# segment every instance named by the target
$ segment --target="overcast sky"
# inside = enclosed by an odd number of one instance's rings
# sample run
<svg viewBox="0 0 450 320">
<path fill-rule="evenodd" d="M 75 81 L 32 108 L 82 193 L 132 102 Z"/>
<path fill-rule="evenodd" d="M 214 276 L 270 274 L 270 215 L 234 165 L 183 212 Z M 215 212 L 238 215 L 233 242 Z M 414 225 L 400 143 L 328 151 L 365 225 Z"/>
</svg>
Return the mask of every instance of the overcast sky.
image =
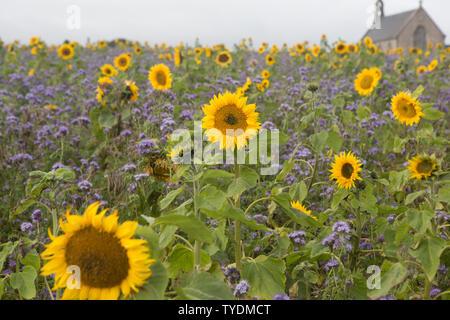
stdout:
<svg viewBox="0 0 450 320">
<path fill-rule="evenodd" d="M 49 43 L 60 43 L 66 39 L 86 43 L 88 36 L 91 41 L 115 39 L 119 37 L 152 43 L 164 41 L 168 44 L 178 44 L 180 40 L 192 44 L 198 36 L 202 45 L 224 43 L 230 46 L 251 35 L 257 45 L 262 41 L 279 44 L 286 42 L 292 44 L 302 41 L 318 42 L 322 34 L 326 34 L 330 40 L 334 41 L 340 38 L 349 42 L 357 42 L 364 33 L 371 18 L 375 0 L 140 0 L 2 0 L 0 8 L 0 38 L 7 43 L 17 39 L 26 43 L 31 36 L 37 35 Z M 447 44 L 450 34 L 450 0 L 423 0 L 423 6 L 447 37 Z M 420 0 L 384 0 L 386 15 L 417 8 Z M 71 30 L 67 25 L 67 21 L 73 24 L 77 19 L 67 11 L 71 5 L 76 5 L 80 10 L 80 28 Z"/>
</svg>

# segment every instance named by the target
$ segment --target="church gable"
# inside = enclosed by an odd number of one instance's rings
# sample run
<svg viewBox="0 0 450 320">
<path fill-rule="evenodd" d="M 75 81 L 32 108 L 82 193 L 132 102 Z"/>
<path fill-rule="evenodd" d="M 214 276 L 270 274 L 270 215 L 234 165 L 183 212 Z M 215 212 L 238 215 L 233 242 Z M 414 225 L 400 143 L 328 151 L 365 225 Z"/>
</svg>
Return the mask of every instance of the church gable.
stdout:
<svg viewBox="0 0 450 320">
<path fill-rule="evenodd" d="M 425 50 L 428 43 L 444 43 L 445 36 L 432 19 L 423 8 L 419 8 L 400 31 L 397 37 L 399 46 L 407 48 L 416 47 Z"/>
</svg>

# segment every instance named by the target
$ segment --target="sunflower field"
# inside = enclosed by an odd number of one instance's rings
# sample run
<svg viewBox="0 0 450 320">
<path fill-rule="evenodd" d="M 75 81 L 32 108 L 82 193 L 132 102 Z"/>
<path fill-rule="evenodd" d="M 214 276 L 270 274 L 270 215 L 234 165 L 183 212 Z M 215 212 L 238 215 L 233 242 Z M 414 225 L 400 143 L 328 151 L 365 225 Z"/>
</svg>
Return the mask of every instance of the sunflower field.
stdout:
<svg viewBox="0 0 450 320">
<path fill-rule="evenodd" d="M 369 37 L 354 45 L 342 41 L 331 44 L 324 35 L 318 44 L 302 42 L 292 45 L 253 44 L 251 37 L 229 48 L 222 44 L 211 46 L 181 44 L 175 46 L 134 42 L 122 39 L 83 44 L 68 41 L 56 47 L 35 36 L 26 43 L 0 43 L 0 299 L 37 299 L 234 300 L 435 299 L 450 300 L 450 181 L 449 160 L 450 49 L 430 42 L 426 49 L 380 51 Z"/>
</svg>

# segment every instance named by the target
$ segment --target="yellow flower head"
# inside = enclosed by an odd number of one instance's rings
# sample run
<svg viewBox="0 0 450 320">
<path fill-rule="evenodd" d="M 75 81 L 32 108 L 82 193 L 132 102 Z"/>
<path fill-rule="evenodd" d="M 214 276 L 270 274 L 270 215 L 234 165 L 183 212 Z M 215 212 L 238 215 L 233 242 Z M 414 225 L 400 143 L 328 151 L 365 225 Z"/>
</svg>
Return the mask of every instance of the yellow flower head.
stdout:
<svg viewBox="0 0 450 320">
<path fill-rule="evenodd" d="M 65 44 L 58 48 L 58 53 L 61 58 L 65 60 L 72 58 L 74 55 L 74 50 L 71 45 Z"/>
<path fill-rule="evenodd" d="M 116 69 L 110 64 L 106 64 L 102 66 L 101 69 L 102 74 L 107 77 L 113 77 L 117 75 L 118 73 L 117 69 Z"/>
<path fill-rule="evenodd" d="M 416 73 L 419 77 L 420 76 L 426 73 L 428 70 L 426 66 L 419 66 L 416 71 Z"/>
<path fill-rule="evenodd" d="M 380 80 L 382 77 L 382 73 L 380 69 L 376 67 L 371 67 L 373 68 L 368 69 L 373 72 L 378 80 Z"/>
<path fill-rule="evenodd" d="M 409 171 L 410 175 L 410 178 L 421 179 L 425 178 L 430 177 L 432 173 L 436 168 L 436 162 L 434 158 L 434 155 L 433 157 L 427 156 L 417 156 L 410 160 L 409 159 L 409 164 L 407 167 Z"/>
<path fill-rule="evenodd" d="M 206 105 L 202 108 L 205 116 L 202 120 L 202 127 L 206 129 L 206 134 L 211 142 L 220 142 L 220 149 L 227 149 L 231 148 L 233 151 L 236 145 L 237 149 L 241 149 L 246 145 L 249 138 L 256 136 L 257 132 L 261 127 L 258 121 L 258 115 L 255 104 L 247 104 L 247 98 L 228 92 L 220 94 L 211 99 L 210 104 Z"/>
<path fill-rule="evenodd" d="M 343 42 L 339 42 L 335 47 L 334 49 L 336 53 L 341 54 L 343 54 L 348 51 L 348 49 L 347 45 Z"/>
<path fill-rule="evenodd" d="M 270 72 L 267 70 L 263 70 L 261 74 L 264 79 L 268 79 L 270 76 Z"/>
<path fill-rule="evenodd" d="M 311 210 L 307 210 L 299 201 L 293 202 L 295 201 L 291 201 L 290 203 L 292 207 L 304 213 L 312 218 L 317 221 L 318 220 L 316 216 L 311 215 Z"/>
<path fill-rule="evenodd" d="M 138 224 L 134 221 L 127 221 L 119 225 L 118 220 L 117 210 L 105 218 L 108 208 L 97 214 L 101 202 L 96 202 L 88 206 L 83 216 L 70 214 L 70 208 L 66 213 L 64 222 L 60 217 L 59 225 L 64 234 L 58 236 L 52 235 L 49 229 L 49 234 L 51 241 L 41 255 L 43 259 L 48 261 L 41 269 L 41 275 L 48 275 L 55 274 L 55 284 L 53 290 L 65 289 L 62 299 L 75 300 L 79 299 L 104 300 L 117 300 L 122 292 L 125 297 L 130 294 L 131 290 L 138 292 L 138 289 L 152 273 L 150 267 L 155 260 L 150 259 L 146 245 L 147 240 L 132 239 Z M 80 288 L 68 288 L 68 280 L 72 273 L 68 267 L 78 266 L 80 276 Z"/>
<path fill-rule="evenodd" d="M 362 169 L 360 168 L 362 164 L 360 160 L 358 159 L 350 152 L 347 154 L 344 152 L 339 155 L 335 155 L 335 159 L 331 166 L 333 168 L 329 171 L 331 172 L 330 180 L 336 179 L 336 183 L 339 188 L 344 188 L 349 189 L 355 186 L 354 180 L 362 180 L 358 174 Z"/>
<path fill-rule="evenodd" d="M 347 47 L 348 51 L 354 53 L 358 52 L 358 46 L 354 44 L 349 44 Z"/>
<path fill-rule="evenodd" d="M 433 59 L 435 60 L 432 60 L 428 66 L 428 71 L 432 71 L 436 68 L 438 64 L 438 60 L 437 59 Z"/>
<path fill-rule="evenodd" d="M 216 58 L 216 63 L 223 67 L 225 67 L 229 65 L 232 61 L 232 58 L 229 52 L 227 51 L 222 51 L 220 52 L 219 52 Z"/>
<path fill-rule="evenodd" d="M 32 46 L 38 44 L 40 40 L 38 36 L 34 36 L 30 38 L 29 45 Z"/>
<path fill-rule="evenodd" d="M 356 89 L 360 95 L 370 95 L 374 89 L 378 84 L 378 75 L 374 72 L 375 71 L 370 69 L 364 68 L 361 73 L 358 74 L 354 82 L 355 91 Z"/>
<path fill-rule="evenodd" d="M 125 53 L 123 53 L 115 58 L 114 60 L 114 64 L 120 71 L 124 71 L 128 69 L 129 68 L 131 59 L 129 54 Z"/>
<path fill-rule="evenodd" d="M 148 77 L 154 89 L 159 90 L 166 90 L 170 89 L 172 84 L 172 80 L 170 70 L 165 64 L 157 64 L 159 65 L 155 65 L 150 69 Z"/>
<path fill-rule="evenodd" d="M 273 65 L 275 63 L 275 59 L 272 55 L 268 54 L 266 57 L 266 64 L 269 65 Z"/>
<path fill-rule="evenodd" d="M 391 103 L 391 109 L 395 117 L 400 123 L 404 123 L 411 126 L 415 123 L 419 123 L 420 117 L 424 115 L 422 112 L 419 101 L 411 97 L 408 93 L 404 92 L 400 92 L 392 98 Z"/>
<path fill-rule="evenodd" d="M 132 101 L 136 101 L 138 98 L 138 87 L 134 84 L 136 83 L 129 80 L 126 80 L 125 83 L 126 86 L 124 91 L 122 93 L 121 97 L 123 100 Z"/>
</svg>

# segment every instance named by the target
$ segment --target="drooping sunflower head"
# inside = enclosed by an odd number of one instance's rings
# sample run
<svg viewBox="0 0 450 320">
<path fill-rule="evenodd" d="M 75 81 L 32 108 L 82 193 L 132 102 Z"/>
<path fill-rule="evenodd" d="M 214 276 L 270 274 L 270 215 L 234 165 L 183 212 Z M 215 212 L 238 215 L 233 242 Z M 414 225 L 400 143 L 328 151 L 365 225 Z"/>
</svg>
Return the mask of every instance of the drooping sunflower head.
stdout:
<svg viewBox="0 0 450 320">
<path fill-rule="evenodd" d="M 138 87 L 134 84 L 136 83 L 129 80 L 125 80 L 125 87 L 121 94 L 121 99 L 127 101 L 136 101 L 138 98 Z"/>
<path fill-rule="evenodd" d="M 378 79 L 377 74 L 373 71 L 375 70 L 370 70 L 366 68 L 364 68 L 361 73 L 358 74 L 356 80 L 355 78 L 354 84 L 355 90 L 357 90 L 360 95 L 367 95 L 371 94 L 373 90 L 378 84 Z"/>
<path fill-rule="evenodd" d="M 347 45 L 343 42 L 339 42 L 335 47 L 335 52 L 339 54 L 344 54 L 348 49 Z"/>
<path fill-rule="evenodd" d="M 391 109 L 395 117 L 400 123 L 404 123 L 411 126 L 415 123 L 419 123 L 420 119 L 423 114 L 419 101 L 418 101 L 410 96 L 409 93 L 404 92 L 400 92 L 392 98 L 391 103 Z"/>
<path fill-rule="evenodd" d="M 229 52 L 227 51 L 222 51 L 220 52 L 219 52 L 216 58 L 216 63 L 223 67 L 225 67 L 229 65 L 232 61 L 232 58 Z"/>
<path fill-rule="evenodd" d="M 118 56 L 114 59 L 114 64 L 119 70 L 124 71 L 128 69 L 129 68 L 131 59 L 129 54 L 125 53 Z"/>
<path fill-rule="evenodd" d="M 425 178 L 430 177 L 433 172 L 437 167 L 436 160 L 434 156 L 420 155 L 422 156 L 417 156 L 409 160 L 409 164 L 407 167 L 410 173 L 410 178 L 422 179 Z"/>
<path fill-rule="evenodd" d="M 247 140 L 257 134 L 257 130 L 261 128 L 260 124 L 258 121 L 258 115 L 255 104 L 247 104 L 247 98 L 228 92 L 220 94 L 211 99 L 210 104 L 206 105 L 202 108 L 206 116 L 202 120 L 202 127 L 207 129 L 206 134 L 211 142 L 219 142 L 221 150 L 231 148 L 233 151 L 236 145 L 238 150 L 242 148 L 247 144 Z"/>
<path fill-rule="evenodd" d="M 65 44 L 61 46 L 60 46 L 58 50 L 58 53 L 61 58 L 65 60 L 72 58 L 74 55 L 74 50 L 71 45 Z"/>
<path fill-rule="evenodd" d="M 358 159 L 349 151 L 347 155 L 345 152 L 339 155 L 335 155 L 334 163 L 332 163 L 330 172 L 331 172 L 330 180 L 335 179 L 337 184 L 339 188 L 344 188 L 349 189 L 355 186 L 355 180 L 361 180 L 358 173 L 362 170 L 361 168 L 362 162 Z"/>
<path fill-rule="evenodd" d="M 41 255 L 44 260 L 50 260 L 41 268 L 41 275 L 55 274 L 55 282 L 53 290 L 65 288 L 62 299 L 90 299 L 95 300 L 102 299 L 117 300 L 122 292 L 125 297 L 130 294 L 131 290 L 138 291 L 138 287 L 142 286 L 151 273 L 150 267 L 154 261 L 149 256 L 148 249 L 145 245 L 146 240 L 132 239 L 137 227 L 137 222 L 127 221 L 119 225 L 117 210 L 105 218 L 108 208 L 96 214 L 101 202 L 96 202 L 88 206 L 83 216 L 71 215 L 69 209 L 65 216 L 66 223 L 61 218 L 59 223 L 64 234 L 56 237 L 49 232 L 51 242 L 46 245 L 46 249 Z M 69 270 L 75 266 L 79 269 L 80 280 L 79 287 L 71 288 L 69 278 L 72 274 Z"/>
<path fill-rule="evenodd" d="M 182 54 L 180 48 L 181 47 L 176 47 L 174 51 L 174 62 L 175 66 L 179 66 L 182 62 L 183 59 Z"/>
<path fill-rule="evenodd" d="M 295 201 L 291 201 L 290 203 L 292 207 L 306 214 L 315 220 L 319 220 L 315 216 L 311 215 L 311 210 L 306 209 L 299 201 L 293 202 Z"/>
<path fill-rule="evenodd" d="M 101 69 L 102 74 L 107 77 L 113 77 L 117 75 L 118 71 L 110 64 L 106 64 L 102 66 Z"/>
<path fill-rule="evenodd" d="M 165 64 L 157 64 L 159 65 L 155 65 L 150 69 L 148 77 L 154 89 L 159 90 L 165 90 L 170 89 L 172 84 L 172 80 L 170 70 Z"/>
</svg>

